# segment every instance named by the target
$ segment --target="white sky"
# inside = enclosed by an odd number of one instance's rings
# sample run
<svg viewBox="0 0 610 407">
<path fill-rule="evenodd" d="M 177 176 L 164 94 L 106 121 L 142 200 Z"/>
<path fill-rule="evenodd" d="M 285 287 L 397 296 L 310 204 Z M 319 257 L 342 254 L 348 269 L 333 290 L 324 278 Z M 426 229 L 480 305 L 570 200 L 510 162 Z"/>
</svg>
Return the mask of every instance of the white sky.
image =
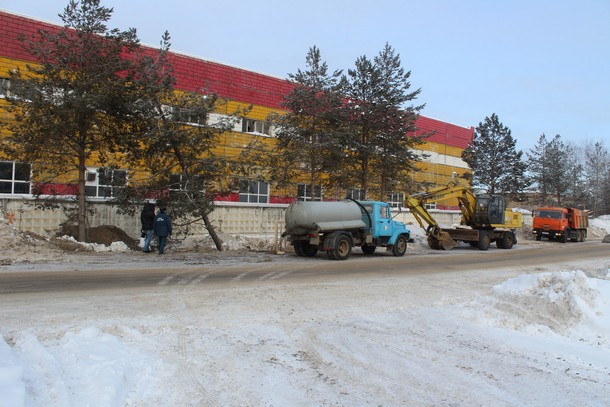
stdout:
<svg viewBox="0 0 610 407">
<path fill-rule="evenodd" d="M 102 4 L 115 9 L 110 26 L 123 29 L 135 27 L 143 44 L 156 46 L 165 30 L 172 35 L 172 50 L 284 78 L 305 66 L 305 56 L 310 46 L 317 45 L 332 70 L 352 68 L 357 57 L 364 55 L 372 59 L 387 42 L 400 54 L 403 67 L 412 72 L 411 81 L 413 89 L 422 88 L 418 103 L 426 103 L 423 115 L 464 126 L 475 126 L 494 112 L 511 129 L 520 149 L 530 150 L 542 132 L 551 137 L 559 133 L 564 140 L 578 144 L 601 141 L 610 149 L 610 0 L 587 0 L 577 3 L 565 0 L 517 0 L 508 2 L 491 2 L 487 0 L 417 0 L 347 0 L 294 2 L 277 0 L 215 2 L 191 0 L 160 1 L 156 0 L 102 0 Z M 51 22 L 62 23 L 58 15 L 69 1 L 65 0 L 0 0 L 0 8 Z"/>
</svg>

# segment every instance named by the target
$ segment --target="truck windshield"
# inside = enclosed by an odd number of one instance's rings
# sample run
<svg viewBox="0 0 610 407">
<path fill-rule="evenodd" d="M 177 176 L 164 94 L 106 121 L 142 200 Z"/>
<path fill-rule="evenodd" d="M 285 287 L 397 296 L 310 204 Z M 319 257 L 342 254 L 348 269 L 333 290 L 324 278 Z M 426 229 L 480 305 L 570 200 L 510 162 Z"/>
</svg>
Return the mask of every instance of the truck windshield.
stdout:
<svg viewBox="0 0 610 407">
<path fill-rule="evenodd" d="M 562 212 L 558 211 L 546 210 L 538 210 L 534 211 L 534 217 L 546 218 L 551 219 L 561 219 L 562 217 Z"/>
</svg>

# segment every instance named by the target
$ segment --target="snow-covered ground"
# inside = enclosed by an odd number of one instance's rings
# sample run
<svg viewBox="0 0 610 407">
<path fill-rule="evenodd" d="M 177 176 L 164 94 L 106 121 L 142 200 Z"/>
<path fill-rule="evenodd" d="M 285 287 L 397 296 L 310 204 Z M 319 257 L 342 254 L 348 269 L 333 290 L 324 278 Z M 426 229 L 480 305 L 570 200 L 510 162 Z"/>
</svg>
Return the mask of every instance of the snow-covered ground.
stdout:
<svg viewBox="0 0 610 407">
<path fill-rule="evenodd" d="M 170 286 L 160 281 L 158 287 L 107 293 L 9 295 L 0 299 L 0 407 L 37 406 L 483 406 L 610 406 L 610 244 L 608 259 L 575 265 L 567 269 L 539 268 L 437 273 L 378 277 L 369 275 L 339 279 L 281 281 L 282 273 L 288 273 L 296 257 L 268 262 L 269 275 L 257 282 L 235 280 L 227 286 L 204 285 L 205 269 L 198 276 Z M 594 220 L 595 227 L 610 232 L 610 217 Z M 40 259 L 44 249 L 31 250 L 33 258 Z M 43 267 L 32 264 L 32 271 Z"/>
</svg>

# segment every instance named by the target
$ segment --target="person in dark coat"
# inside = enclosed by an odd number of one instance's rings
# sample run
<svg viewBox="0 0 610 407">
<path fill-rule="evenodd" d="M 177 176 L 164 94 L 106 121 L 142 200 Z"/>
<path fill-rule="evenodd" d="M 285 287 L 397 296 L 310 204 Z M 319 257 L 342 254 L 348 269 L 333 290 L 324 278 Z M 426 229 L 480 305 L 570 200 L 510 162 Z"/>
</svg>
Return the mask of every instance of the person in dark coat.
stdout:
<svg viewBox="0 0 610 407">
<path fill-rule="evenodd" d="M 156 216 L 154 222 L 154 234 L 158 237 L 158 241 L 159 245 L 158 250 L 159 255 L 163 254 L 165 246 L 167 242 L 168 236 L 172 235 L 172 227 L 171 218 L 165 213 L 166 207 L 161 207 L 158 214 Z"/>
<path fill-rule="evenodd" d="M 145 203 L 143 209 L 141 213 L 141 217 L 142 231 L 144 235 L 144 239 L 143 253 L 151 253 L 150 246 L 153 236 L 154 223 L 155 215 L 155 205 L 151 203 Z"/>
</svg>

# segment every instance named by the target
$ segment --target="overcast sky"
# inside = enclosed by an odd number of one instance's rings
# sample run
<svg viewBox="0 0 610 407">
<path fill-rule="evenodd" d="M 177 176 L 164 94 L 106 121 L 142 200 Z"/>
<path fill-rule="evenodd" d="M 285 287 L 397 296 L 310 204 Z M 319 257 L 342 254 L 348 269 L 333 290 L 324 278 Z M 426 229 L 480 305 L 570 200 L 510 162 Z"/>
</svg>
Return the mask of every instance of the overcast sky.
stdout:
<svg viewBox="0 0 610 407">
<path fill-rule="evenodd" d="M 202 0 L 102 0 L 103 5 L 115 8 L 109 27 L 124 29 L 133 26 L 144 44 L 158 46 L 163 31 L 168 30 L 172 37 L 172 50 L 283 78 L 305 67 L 305 56 L 310 46 L 317 45 L 331 69 L 352 69 L 355 59 L 365 54 L 370 60 L 388 43 L 400 54 L 403 68 L 411 71 L 412 89 L 422 88 L 417 104 L 425 103 L 423 115 L 467 127 L 474 126 L 495 112 L 504 125 L 510 128 L 519 148 L 527 152 L 544 132 L 549 138 L 559 133 L 565 141 L 577 144 L 600 141 L 610 150 L 610 0 L 502 0 L 498 1 L 480 0 L 310 0 L 303 2 L 283 0 L 231 0 L 226 2 Z M 69 0 L 0 0 L 1 9 L 60 24 L 59 15 Z"/>
</svg>

